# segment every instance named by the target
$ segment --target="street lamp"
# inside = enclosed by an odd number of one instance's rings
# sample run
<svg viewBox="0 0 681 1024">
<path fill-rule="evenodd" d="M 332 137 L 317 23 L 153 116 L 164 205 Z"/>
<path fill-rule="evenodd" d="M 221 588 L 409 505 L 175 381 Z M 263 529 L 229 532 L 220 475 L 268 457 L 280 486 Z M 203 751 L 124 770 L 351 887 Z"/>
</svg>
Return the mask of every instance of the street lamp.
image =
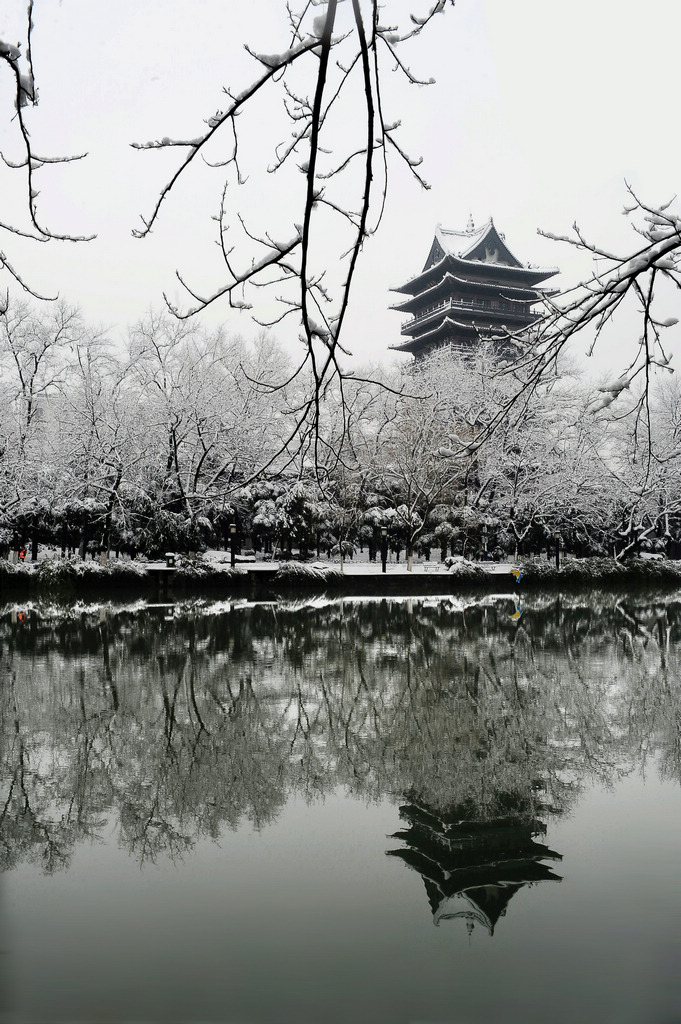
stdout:
<svg viewBox="0 0 681 1024">
<path fill-rule="evenodd" d="M 382 573 L 386 573 L 387 569 L 386 567 L 387 559 L 387 535 L 388 531 L 386 526 L 381 528 L 381 551 Z"/>
<path fill-rule="evenodd" d="M 484 524 L 482 528 L 483 550 L 483 560 L 487 562 L 488 531 L 487 524 Z"/>
<path fill-rule="evenodd" d="M 232 523 L 229 528 L 230 538 L 231 566 L 233 569 L 235 565 L 236 549 L 236 538 L 237 528 L 236 524 Z"/>
</svg>

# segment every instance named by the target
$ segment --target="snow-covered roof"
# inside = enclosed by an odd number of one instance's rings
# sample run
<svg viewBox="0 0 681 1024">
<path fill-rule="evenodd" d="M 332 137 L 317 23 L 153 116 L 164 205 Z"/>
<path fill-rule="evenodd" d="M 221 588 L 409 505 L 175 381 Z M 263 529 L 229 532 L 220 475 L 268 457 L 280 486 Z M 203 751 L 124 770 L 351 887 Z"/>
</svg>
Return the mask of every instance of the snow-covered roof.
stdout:
<svg viewBox="0 0 681 1024">
<path fill-rule="evenodd" d="M 477 229 L 470 225 L 466 230 L 445 229 L 441 224 L 437 224 L 435 236 L 445 251 L 458 256 L 464 258 L 483 240 L 493 226 L 492 218 Z"/>
<path fill-rule="evenodd" d="M 464 286 L 469 286 L 471 281 L 446 270 L 441 278 L 437 279 L 432 285 L 419 292 L 417 296 L 412 296 L 400 303 L 391 306 L 390 309 L 401 310 L 406 309 L 416 301 L 420 302 L 427 298 L 431 293 L 436 294 L 441 290 L 442 286 L 451 283 Z M 502 298 L 506 297 L 513 298 L 512 293 L 516 293 L 516 297 L 529 302 L 537 302 L 537 288 L 526 285 L 515 286 L 508 284 L 501 285 L 477 280 L 474 287 L 478 290 L 488 290 Z"/>
<path fill-rule="evenodd" d="M 479 228 L 474 227 L 471 220 L 468 228 L 464 231 L 443 228 L 440 224 L 436 229 L 435 238 L 444 253 L 455 256 L 461 259 L 474 260 L 478 262 L 496 263 L 514 267 L 520 267 L 524 265 L 510 252 L 503 236 L 498 233 L 491 218 Z"/>
<path fill-rule="evenodd" d="M 395 351 L 408 350 L 412 346 L 420 347 L 421 344 L 428 341 L 431 337 L 441 334 L 443 329 L 448 328 L 456 328 L 474 333 L 478 331 L 475 321 L 463 322 L 448 315 L 439 320 L 434 327 L 419 334 L 418 337 L 412 338 L 398 345 L 392 345 L 388 347 Z"/>
<path fill-rule="evenodd" d="M 483 322 L 478 322 L 474 319 L 463 321 L 448 315 L 443 316 L 434 326 L 415 335 L 400 344 L 390 345 L 389 349 L 397 351 L 409 351 L 413 348 L 421 348 L 424 344 L 428 344 L 435 338 L 442 335 L 443 331 L 455 329 L 456 334 L 465 332 L 508 340 L 520 335 L 521 331 L 516 328 L 512 329 L 503 323 L 498 325 L 488 323 L 483 310 L 460 310 L 460 312 L 483 313 Z M 498 316 L 502 316 L 504 312 L 500 312 Z M 440 311 L 434 311 L 434 316 Z"/>
<path fill-rule="evenodd" d="M 392 287 L 392 291 L 415 295 L 421 292 L 426 280 L 431 280 L 440 270 L 444 271 L 453 264 L 460 272 L 473 273 L 476 279 L 481 275 L 488 275 L 491 267 L 509 281 L 515 278 L 519 284 L 531 287 L 557 273 L 557 268 L 540 268 L 521 263 L 508 247 L 504 236 L 497 231 L 492 219 L 477 229 L 471 222 L 467 230 L 461 231 L 437 227 L 429 253 L 422 271 L 403 285 Z"/>
</svg>

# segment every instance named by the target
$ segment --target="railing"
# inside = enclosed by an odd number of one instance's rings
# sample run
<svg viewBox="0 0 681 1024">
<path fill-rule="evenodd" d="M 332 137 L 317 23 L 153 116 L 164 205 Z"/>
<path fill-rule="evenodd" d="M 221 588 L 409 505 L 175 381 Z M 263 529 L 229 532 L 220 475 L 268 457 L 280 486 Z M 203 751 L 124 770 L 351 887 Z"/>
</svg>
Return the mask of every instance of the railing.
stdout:
<svg viewBox="0 0 681 1024">
<path fill-rule="evenodd" d="M 404 330 L 408 326 L 414 325 L 443 311 L 451 309 L 458 309 L 467 311 L 526 316 L 531 319 L 534 315 L 531 311 L 520 309 L 520 303 L 516 304 L 504 303 L 497 300 L 480 300 L 450 299 L 427 308 L 418 315 L 403 322 L 400 329 Z"/>
</svg>

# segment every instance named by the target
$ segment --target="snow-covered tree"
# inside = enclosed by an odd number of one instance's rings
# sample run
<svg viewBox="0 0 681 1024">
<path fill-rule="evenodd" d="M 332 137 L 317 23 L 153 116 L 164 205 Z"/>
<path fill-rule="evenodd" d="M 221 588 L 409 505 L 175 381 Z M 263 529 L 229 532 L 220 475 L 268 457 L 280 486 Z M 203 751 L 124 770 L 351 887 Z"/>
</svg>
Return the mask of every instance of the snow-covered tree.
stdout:
<svg viewBox="0 0 681 1024">
<path fill-rule="evenodd" d="M 179 153 L 179 161 L 135 233 L 142 239 L 149 234 L 184 180 L 191 188 L 194 170 L 200 162 L 219 169 L 215 196 L 215 220 L 224 281 L 208 292 L 204 280 L 194 280 L 183 268 L 177 275 L 188 299 L 187 309 L 166 301 L 181 320 L 224 299 L 232 308 L 251 309 L 257 321 L 271 327 L 287 318 L 297 321 L 304 355 L 293 372 L 303 388 L 298 402 L 289 412 L 289 428 L 281 448 L 305 447 L 311 437 L 317 461 L 322 407 L 330 386 L 348 379 L 340 361 L 347 348 L 342 336 L 362 248 L 381 222 L 387 192 L 389 170 L 395 161 L 409 170 L 420 185 L 426 185 L 418 170 L 419 160 L 408 155 L 400 128 L 399 111 L 391 108 L 389 82 L 400 78 L 409 85 L 430 84 L 409 67 L 410 45 L 454 0 L 413 0 L 409 5 L 360 0 L 313 0 L 300 5 L 282 4 L 282 44 L 277 53 L 263 53 L 256 43 L 246 47 L 254 62 L 251 82 L 225 83 L 225 99 L 219 110 L 204 110 L 204 119 L 192 138 L 169 137 L 133 143 L 139 150 L 169 150 Z M 11 85 L 8 118 L 16 117 L 17 158 L 7 161 L 22 178 L 27 225 L 0 222 L 0 234 L 28 235 L 40 241 L 56 238 L 76 240 L 76 236 L 50 232 L 38 216 L 36 174 L 50 163 L 81 159 L 81 155 L 54 158 L 37 154 L 26 119 L 37 100 L 32 46 L 34 0 L 30 1 L 23 46 L 0 41 L 0 61 Z M 260 143 L 263 118 L 267 119 L 271 158 L 264 167 Z M 279 221 L 272 223 L 272 203 L 260 204 L 262 189 L 278 196 Z M 0 263 L 21 286 L 31 289 L 2 253 Z M 274 390 L 288 379 L 283 375 L 267 384 Z M 275 308 L 260 301 L 264 288 Z M 339 126 L 346 141 L 338 148 Z M 255 131 L 246 130 L 252 118 Z"/>
<path fill-rule="evenodd" d="M 653 381 L 659 376 L 673 371 L 671 364 L 674 341 L 679 337 L 678 293 L 681 288 L 681 215 L 672 202 L 657 206 L 648 205 L 629 188 L 629 201 L 624 209 L 636 236 L 632 249 L 616 252 L 606 244 L 588 239 L 575 223 L 572 236 L 544 234 L 592 256 L 594 270 L 587 279 L 545 300 L 545 311 L 529 331 L 512 339 L 522 349 L 522 354 L 506 371 L 517 383 L 506 407 L 488 427 L 493 430 L 508 410 L 532 396 L 537 385 L 555 376 L 560 359 L 577 336 L 587 335 L 590 355 L 608 338 L 617 338 L 617 351 L 610 378 L 602 383 L 592 397 L 588 410 L 594 414 L 609 407 L 622 396 L 636 394 L 636 400 L 627 404 L 636 419 L 636 428 L 649 448 L 652 438 L 648 428 Z"/>
</svg>

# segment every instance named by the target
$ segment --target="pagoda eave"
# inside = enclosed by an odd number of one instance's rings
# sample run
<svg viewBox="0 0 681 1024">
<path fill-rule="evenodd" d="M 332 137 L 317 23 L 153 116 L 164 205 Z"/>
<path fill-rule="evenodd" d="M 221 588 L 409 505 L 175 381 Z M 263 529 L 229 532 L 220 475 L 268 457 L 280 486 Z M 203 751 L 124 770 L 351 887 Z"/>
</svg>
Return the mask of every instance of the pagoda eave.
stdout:
<svg viewBox="0 0 681 1024">
<path fill-rule="evenodd" d="M 477 291 L 490 292 L 499 297 L 511 301 L 537 302 L 537 295 L 556 294 L 555 290 L 550 292 L 533 288 L 514 285 L 500 285 L 484 281 L 475 281 L 458 276 L 447 271 L 441 278 L 428 288 L 421 292 L 389 307 L 397 311 L 408 312 L 431 300 L 435 299 L 440 293 L 450 294 L 455 287 L 473 294 Z"/>
<path fill-rule="evenodd" d="M 553 276 L 558 272 L 557 268 L 538 268 L 514 267 L 495 263 L 461 259 L 447 253 L 443 258 L 402 285 L 389 289 L 395 293 L 418 295 L 432 286 L 431 282 L 445 275 L 447 268 L 452 268 L 455 272 L 464 273 L 469 280 L 487 275 L 492 271 L 498 274 L 508 275 L 509 286 L 513 280 L 526 282 L 529 288 Z"/>
<path fill-rule="evenodd" d="M 463 319 L 454 319 L 449 316 L 444 316 L 441 310 L 405 321 L 401 329 L 401 335 L 417 338 L 444 330 L 458 329 L 487 333 L 491 329 L 507 329 L 511 332 L 517 332 L 528 328 L 541 317 L 537 314 L 521 310 L 498 309 L 500 310 L 456 309 L 457 314 Z M 483 316 L 485 323 L 479 322 Z"/>
</svg>

